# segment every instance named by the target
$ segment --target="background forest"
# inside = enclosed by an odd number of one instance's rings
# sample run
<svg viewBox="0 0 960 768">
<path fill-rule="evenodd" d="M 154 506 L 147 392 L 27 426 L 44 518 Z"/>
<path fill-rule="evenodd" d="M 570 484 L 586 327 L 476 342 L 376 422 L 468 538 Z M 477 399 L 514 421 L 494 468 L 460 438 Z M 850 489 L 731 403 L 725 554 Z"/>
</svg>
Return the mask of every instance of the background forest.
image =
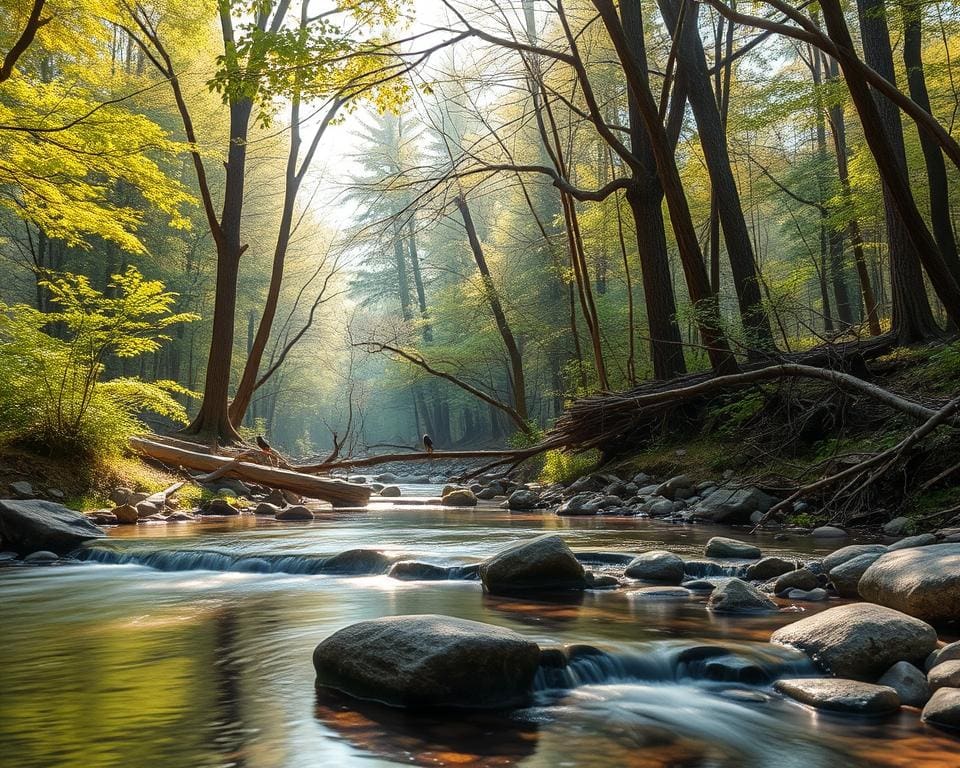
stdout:
<svg viewBox="0 0 960 768">
<path fill-rule="evenodd" d="M 133 410 L 148 405 L 159 425 L 195 417 L 193 431 L 230 438 L 236 429 L 260 432 L 296 456 L 414 443 L 427 431 L 442 448 L 502 444 L 517 433 L 531 440 L 579 396 L 700 370 L 728 372 L 744 361 L 768 360 L 830 342 L 881 337 L 908 344 L 938 337 L 957 324 L 960 269 L 955 241 L 959 152 L 954 136 L 958 108 L 960 11 L 953 2 L 757 3 L 676 0 L 460 3 L 353 0 L 344 3 L 0 0 L 0 301 L 8 311 L 0 334 L 46 352 L 29 366 L 15 343 L 5 345 L 9 388 L 43 385 L 81 360 Z M 122 318 L 133 346 L 110 346 L 88 325 L 92 311 L 106 329 Z M 34 406 L 7 393 L 6 422 Z"/>
</svg>

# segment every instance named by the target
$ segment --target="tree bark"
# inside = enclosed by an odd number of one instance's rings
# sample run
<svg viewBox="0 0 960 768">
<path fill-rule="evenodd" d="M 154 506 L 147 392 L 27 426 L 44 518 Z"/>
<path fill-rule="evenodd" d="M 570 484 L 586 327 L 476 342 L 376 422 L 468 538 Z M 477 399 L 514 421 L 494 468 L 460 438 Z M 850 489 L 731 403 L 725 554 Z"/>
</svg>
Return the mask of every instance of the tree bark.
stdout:
<svg viewBox="0 0 960 768">
<path fill-rule="evenodd" d="M 760 352 L 776 350 L 769 318 L 763 304 L 755 258 L 728 152 L 726 133 L 716 95 L 712 88 L 697 24 L 699 5 L 691 0 L 660 0 L 659 5 L 668 27 L 677 38 L 677 62 L 686 75 L 687 96 L 693 111 L 712 189 L 712 201 L 716 204 L 719 223 L 722 228 L 744 330 L 747 336 L 748 357 L 757 358 Z M 678 26 L 684 1 L 688 5 Z"/>
<path fill-rule="evenodd" d="M 883 180 L 883 194 L 890 265 L 893 304 L 892 327 L 901 343 L 907 343 L 928 339 L 938 334 L 939 330 L 929 305 L 924 284 L 919 251 L 922 246 L 914 242 L 897 200 L 898 194 L 890 186 L 889 181 Z M 857 0 L 865 62 L 892 83 L 896 85 L 896 79 L 885 9 L 883 0 Z M 902 178 L 906 187 L 907 169 L 902 126 L 898 108 L 886 98 L 873 99 L 871 95 L 879 121 L 879 125 L 864 125 L 864 133 L 878 131 L 885 136 L 887 145 L 892 155 L 889 159 L 896 174 Z M 832 27 L 825 7 L 824 12 L 831 38 L 840 43 L 835 34 L 839 32 L 835 14 Z"/>
</svg>

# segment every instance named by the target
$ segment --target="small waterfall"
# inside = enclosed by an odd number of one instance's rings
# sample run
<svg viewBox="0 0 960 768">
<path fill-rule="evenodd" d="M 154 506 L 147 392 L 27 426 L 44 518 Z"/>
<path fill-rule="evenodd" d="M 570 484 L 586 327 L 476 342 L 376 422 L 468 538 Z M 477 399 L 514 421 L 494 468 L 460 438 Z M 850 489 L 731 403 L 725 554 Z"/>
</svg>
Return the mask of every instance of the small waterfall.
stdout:
<svg viewBox="0 0 960 768">
<path fill-rule="evenodd" d="M 750 563 L 721 563 L 710 560 L 684 560 L 684 573 L 688 576 L 695 578 L 716 577 L 744 577 Z"/>
<path fill-rule="evenodd" d="M 753 686 L 764 685 L 784 676 L 817 675 L 810 662 L 804 655 L 788 649 L 769 646 L 730 647 L 722 645 L 679 645 L 675 643 L 655 643 L 641 653 L 635 650 L 604 650 L 590 645 L 574 645 L 543 650 L 534 683 L 534 691 L 569 690 L 588 685 L 635 683 L 721 682 Z"/>
</svg>

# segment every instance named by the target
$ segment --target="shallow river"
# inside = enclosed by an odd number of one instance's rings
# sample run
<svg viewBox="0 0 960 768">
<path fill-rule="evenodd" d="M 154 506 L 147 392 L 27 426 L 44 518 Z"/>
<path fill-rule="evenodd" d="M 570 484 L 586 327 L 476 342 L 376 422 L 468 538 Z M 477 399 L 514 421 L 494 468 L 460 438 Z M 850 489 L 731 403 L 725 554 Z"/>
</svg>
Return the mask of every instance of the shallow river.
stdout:
<svg viewBox="0 0 960 768">
<path fill-rule="evenodd" d="M 573 549 L 635 552 L 659 547 L 698 556 L 708 538 L 730 529 L 676 526 L 632 518 L 560 518 L 547 514 L 508 514 L 499 510 L 453 511 L 437 507 L 373 505 L 369 510 L 328 512 L 311 524 L 284 524 L 251 518 L 116 528 L 105 558 L 125 564 L 93 562 L 57 567 L 0 569 L 0 766 L 14 768 L 198 768 L 208 766 L 287 768 L 352 765 L 485 766 L 683 766 L 709 768 L 848 766 L 960 766 L 960 741 L 921 725 L 914 709 L 877 722 L 827 716 L 778 697 L 765 682 L 718 682 L 697 663 L 683 663 L 684 650 L 704 643 L 724 645 L 749 668 L 771 674 L 808 674 L 805 661 L 765 643 L 772 629 L 808 614 L 793 607 L 771 616 L 721 618 L 705 612 L 703 601 L 641 601 L 624 590 L 587 592 L 580 598 L 546 602 L 485 596 L 477 581 L 401 582 L 388 578 L 298 574 L 296 563 L 357 548 L 374 549 L 442 565 L 474 563 L 508 544 L 548 531 L 560 532 Z M 318 641 L 347 624 L 368 618 L 407 613 L 447 614 L 511 627 L 544 645 L 587 643 L 609 652 L 602 662 L 578 665 L 563 685 L 542 679 L 529 708 L 503 715 L 415 715 L 315 692 L 311 653 Z M 805 538 L 783 541 L 759 539 L 765 553 L 815 554 L 834 548 Z"/>
</svg>

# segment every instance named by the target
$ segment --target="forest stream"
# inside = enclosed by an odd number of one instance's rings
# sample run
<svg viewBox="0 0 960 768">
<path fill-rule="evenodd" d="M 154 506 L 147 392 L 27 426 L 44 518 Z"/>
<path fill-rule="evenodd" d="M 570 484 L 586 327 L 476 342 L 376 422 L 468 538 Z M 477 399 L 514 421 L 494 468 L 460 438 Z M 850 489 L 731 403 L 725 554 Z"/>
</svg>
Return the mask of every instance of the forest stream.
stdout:
<svg viewBox="0 0 960 768">
<path fill-rule="evenodd" d="M 907 708 L 884 720 L 830 716 L 783 698 L 769 686 L 776 677 L 817 675 L 804 655 L 766 643 L 772 630 L 838 602 L 784 604 L 777 614 L 723 617 L 705 611 L 705 598 L 645 599 L 627 589 L 589 590 L 574 597 L 508 599 L 484 594 L 478 580 L 400 581 L 388 577 L 311 574 L 316 558 L 359 548 L 444 566 L 468 566 L 517 541 L 555 531 L 577 552 L 635 552 L 661 548 L 696 557 L 711 536 L 731 531 L 714 525 L 684 526 L 637 518 L 565 518 L 539 512 L 515 514 L 491 506 L 454 510 L 406 499 L 404 504 L 374 503 L 367 509 L 322 513 L 311 523 L 290 525 L 250 516 L 182 523 L 114 527 L 110 538 L 89 545 L 85 562 L 51 567 L 0 567 L 5 655 L 0 714 L 0 764 L 9 768 L 107 766 L 288 768 L 353 764 L 439 766 L 700 766 L 712 768 L 957 765 L 960 742 L 921 723 L 917 711 Z M 529 706 L 505 713 L 417 714 L 315 690 L 311 653 L 318 642 L 344 626 L 377 616 L 436 613 L 510 627 L 544 646 L 587 644 L 604 652 L 584 654 L 553 675 L 538 674 Z M 768 554 L 819 557 L 836 546 L 807 537 L 781 538 L 761 534 L 755 542 Z M 417 493 L 437 494 L 440 488 L 418 486 Z M 610 567 L 595 562 L 590 567 L 598 574 Z"/>
</svg>

